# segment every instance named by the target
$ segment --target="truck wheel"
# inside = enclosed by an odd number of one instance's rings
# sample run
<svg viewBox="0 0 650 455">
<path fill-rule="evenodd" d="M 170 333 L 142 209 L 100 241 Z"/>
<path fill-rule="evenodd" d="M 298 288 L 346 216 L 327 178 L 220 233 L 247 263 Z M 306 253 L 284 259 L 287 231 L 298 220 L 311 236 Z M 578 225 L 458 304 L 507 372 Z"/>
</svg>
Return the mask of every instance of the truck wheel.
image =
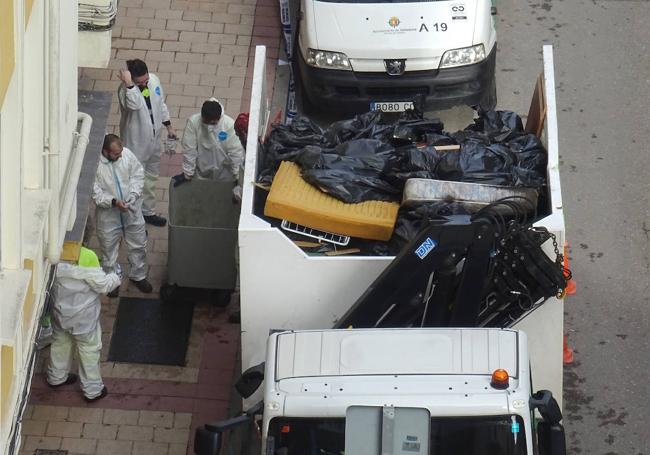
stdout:
<svg viewBox="0 0 650 455">
<path fill-rule="evenodd" d="M 496 82 L 494 77 L 493 77 L 489 87 L 486 91 L 479 105 L 480 108 L 485 111 L 496 109 L 497 101 Z"/>
</svg>

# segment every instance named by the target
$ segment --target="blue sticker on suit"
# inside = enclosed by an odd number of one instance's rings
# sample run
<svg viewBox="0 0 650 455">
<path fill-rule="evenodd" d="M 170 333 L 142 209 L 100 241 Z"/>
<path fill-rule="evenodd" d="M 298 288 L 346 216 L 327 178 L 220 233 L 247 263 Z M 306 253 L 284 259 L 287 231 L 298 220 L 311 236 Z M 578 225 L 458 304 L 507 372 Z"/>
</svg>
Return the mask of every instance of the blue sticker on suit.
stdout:
<svg viewBox="0 0 650 455">
<path fill-rule="evenodd" d="M 161 95 L 161 91 L 160 86 L 157 86 L 155 89 L 155 93 L 159 96 Z"/>
<path fill-rule="evenodd" d="M 225 131 L 222 131 L 218 133 L 218 139 L 221 141 L 225 141 L 227 139 L 228 135 Z"/>
</svg>

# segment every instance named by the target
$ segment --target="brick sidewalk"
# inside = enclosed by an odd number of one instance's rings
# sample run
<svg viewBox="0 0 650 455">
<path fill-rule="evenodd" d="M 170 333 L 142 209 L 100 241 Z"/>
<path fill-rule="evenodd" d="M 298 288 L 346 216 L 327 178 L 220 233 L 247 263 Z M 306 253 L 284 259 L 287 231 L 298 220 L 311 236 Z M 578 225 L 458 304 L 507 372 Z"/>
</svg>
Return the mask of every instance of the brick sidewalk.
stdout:
<svg viewBox="0 0 650 455">
<path fill-rule="evenodd" d="M 119 299 L 103 299 L 101 321 L 103 331 L 102 372 L 110 395 L 93 405 L 84 401 L 77 385 L 67 386 L 55 391 L 47 388 L 42 372 L 48 353 L 47 348 L 40 353 L 28 408 L 24 417 L 22 455 L 32 455 L 36 449 L 67 450 L 69 455 L 192 454 L 191 445 L 195 427 L 208 421 L 227 417 L 239 345 L 240 325 L 227 323 L 228 315 L 239 304 L 236 294 L 227 310 L 204 302 L 195 306 L 185 367 L 106 362 L 106 358 Z M 125 59 L 141 58 L 161 80 L 174 126 L 180 136 L 188 116 L 197 112 L 205 99 L 215 96 L 224 103 L 226 113 L 234 118 L 241 111 L 248 111 L 254 46 L 261 43 L 267 46 L 268 87 L 272 87 L 280 40 L 277 2 L 273 0 L 220 0 L 216 1 L 138 0 L 120 0 L 118 18 L 114 29 L 112 59 L 107 69 L 84 69 L 80 71 L 79 89 L 116 92 L 118 85 L 117 70 L 125 67 Z M 167 259 L 167 228 L 148 227 L 148 248 L 149 277 L 156 291 L 166 279 Z M 163 156 L 160 176 L 171 176 L 179 173 L 183 155 Z M 158 209 L 163 215 L 168 213 L 168 177 L 158 181 Z M 114 94 L 107 129 L 118 134 L 119 112 Z M 145 297 L 127 281 L 122 285 L 120 296 Z M 120 261 L 126 267 L 125 251 L 121 250 Z M 96 238 L 89 244 L 97 250 Z"/>
</svg>

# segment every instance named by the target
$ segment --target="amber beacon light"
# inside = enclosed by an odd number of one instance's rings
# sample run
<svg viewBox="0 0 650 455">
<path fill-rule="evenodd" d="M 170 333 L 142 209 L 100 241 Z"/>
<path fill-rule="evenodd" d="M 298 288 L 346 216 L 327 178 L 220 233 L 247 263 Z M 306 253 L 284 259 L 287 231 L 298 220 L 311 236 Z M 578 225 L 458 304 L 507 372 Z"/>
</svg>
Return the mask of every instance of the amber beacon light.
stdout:
<svg viewBox="0 0 650 455">
<path fill-rule="evenodd" d="M 503 369 L 497 369 L 492 373 L 491 380 L 491 386 L 496 389 L 502 390 L 508 388 L 509 384 L 509 375 L 507 371 Z"/>
</svg>

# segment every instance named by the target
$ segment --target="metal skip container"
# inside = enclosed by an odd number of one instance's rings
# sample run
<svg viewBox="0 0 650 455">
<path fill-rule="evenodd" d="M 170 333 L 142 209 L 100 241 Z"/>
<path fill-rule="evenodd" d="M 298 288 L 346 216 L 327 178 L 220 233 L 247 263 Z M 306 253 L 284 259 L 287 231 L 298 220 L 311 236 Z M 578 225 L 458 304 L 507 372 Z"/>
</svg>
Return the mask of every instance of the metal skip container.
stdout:
<svg viewBox="0 0 650 455">
<path fill-rule="evenodd" d="M 233 202 L 233 188 L 236 182 L 229 182 L 195 179 L 175 187 L 171 180 L 169 190 L 169 217 L 168 284 L 177 286 L 198 288 L 231 290 L 235 288 L 237 272 L 236 267 L 237 230 L 241 205 Z"/>
</svg>

